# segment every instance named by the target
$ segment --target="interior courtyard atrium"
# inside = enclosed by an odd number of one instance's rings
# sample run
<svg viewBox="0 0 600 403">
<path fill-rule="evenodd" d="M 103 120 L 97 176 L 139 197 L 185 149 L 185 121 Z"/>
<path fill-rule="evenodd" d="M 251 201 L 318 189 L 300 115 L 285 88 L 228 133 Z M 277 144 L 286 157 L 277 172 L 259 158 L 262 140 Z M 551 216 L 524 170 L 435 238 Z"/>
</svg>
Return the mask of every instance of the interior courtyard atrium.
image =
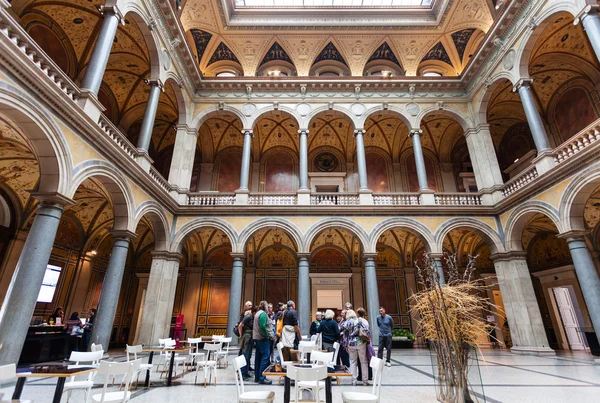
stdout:
<svg viewBox="0 0 600 403">
<path fill-rule="evenodd" d="M 178 367 L 175 353 L 163 355 L 175 365 L 174 377 L 149 369 L 150 388 L 142 385 L 143 372 L 123 402 L 237 402 L 237 328 L 245 302 L 296 303 L 298 332 L 308 336 L 317 311 L 341 313 L 347 302 L 365 310 L 374 349 L 382 351 L 378 318 L 381 306 L 393 321 L 391 366 L 377 371 L 381 378 L 376 394 L 380 402 L 444 402 L 436 392 L 437 371 L 430 338 L 425 338 L 413 297 L 425 288 L 418 262 L 429 257 L 444 288 L 453 264 L 463 271 L 476 256 L 473 277 L 489 310 L 480 312 L 489 329 L 473 346 L 473 402 L 598 402 L 600 397 L 600 7 L 597 0 L 0 0 L 0 366 L 17 365 L 16 373 L 37 364 L 67 364 L 70 352 L 102 345 L 111 362 L 129 362 L 129 347 L 141 345 L 142 363 L 160 339 L 184 340 L 216 336 L 233 337 L 211 385 L 201 385 L 193 358 Z M 59 388 L 54 377 L 5 379 L 0 372 L 0 400 L 23 399 L 46 403 Z M 338 376 L 322 401 L 351 402 L 346 391 L 369 392 L 353 379 Z M 247 382 L 245 390 L 274 392 L 274 402 L 290 402 L 289 386 Z M 62 395 L 63 402 L 91 401 L 90 393 L 102 393 L 104 379 L 99 374 L 85 394 Z M 120 378 L 107 388 L 118 392 Z"/>
</svg>

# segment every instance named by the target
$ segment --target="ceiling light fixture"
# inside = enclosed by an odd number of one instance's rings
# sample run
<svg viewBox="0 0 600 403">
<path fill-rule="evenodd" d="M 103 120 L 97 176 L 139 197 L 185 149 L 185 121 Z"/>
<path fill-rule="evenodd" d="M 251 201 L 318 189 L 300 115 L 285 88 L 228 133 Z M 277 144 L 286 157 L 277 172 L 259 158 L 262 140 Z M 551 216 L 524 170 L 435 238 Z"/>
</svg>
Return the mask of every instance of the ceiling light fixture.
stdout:
<svg viewBox="0 0 600 403">
<path fill-rule="evenodd" d="M 97 251 L 96 250 L 92 250 L 91 252 L 90 250 L 90 254 L 93 256 L 97 255 Z"/>
<path fill-rule="evenodd" d="M 513 163 L 517 163 L 519 160 L 519 158 L 515 159 Z"/>
<path fill-rule="evenodd" d="M 280 70 L 272 70 L 267 72 L 268 76 L 272 77 L 276 77 L 280 76 L 281 72 Z"/>
</svg>

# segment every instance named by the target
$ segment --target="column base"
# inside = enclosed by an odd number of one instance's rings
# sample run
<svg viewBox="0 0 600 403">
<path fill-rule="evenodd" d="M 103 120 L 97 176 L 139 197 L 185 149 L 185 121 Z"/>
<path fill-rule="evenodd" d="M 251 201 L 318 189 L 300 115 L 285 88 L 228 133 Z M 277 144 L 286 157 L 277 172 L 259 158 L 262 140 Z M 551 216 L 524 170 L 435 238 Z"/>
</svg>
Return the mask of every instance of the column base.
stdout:
<svg viewBox="0 0 600 403">
<path fill-rule="evenodd" d="M 549 150 L 538 154 L 538 156 L 531 161 L 535 166 L 539 176 L 551 170 L 556 164 L 554 160 L 554 156 L 552 154 Z"/>
<path fill-rule="evenodd" d="M 419 196 L 419 201 L 421 205 L 435 205 L 435 197 L 434 192 L 430 190 L 425 190 L 427 191 L 421 191 L 421 193 Z"/>
<path fill-rule="evenodd" d="M 150 157 L 147 151 L 142 149 L 138 149 L 137 151 L 137 155 L 135 159 L 138 164 L 145 172 L 149 172 L 151 167 L 153 163 L 153 161 Z"/>
<path fill-rule="evenodd" d="M 548 347 L 513 347 L 509 350 L 513 353 L 523 355 L 528 355 L 549 356 L 555 356 L 556 352 L 552 349 Z"/>
<path fill-rule="evenodd" d="M 372 192 L 370 189 L 362 189 L 364 190 L 359 190 L 359 204 L 362 205 L 374 205 L 373 197 Z"/>
<path fill-rule="evenodd" d="M 236 201 L 235 199 L 234 205 L 248 205 L 249 195 L 249 190 L 245 189 L 237 189 L 239 190 L 235 191 L 236 197 Z"/>
<path fill-rule="evenodd" d="M 78 104 L 83 110 L 95 123 L 99 122 L 100 115 L 106 110 L 104 106 L 99 101 L 96 94 L 87 89 L 82 89 L 77 102 Z"/>
<path fill-rule="evenodd" d="M 181 205 L 185 205 L 188 203 L 188 199 L 187 190 L 175 189 L 169 192 L 170 195 Z"/>
<path fill-rule="evenodd" d="M 310 199 L 311 193 L 310 189 L 299 189 L 297 192 L 297 205 L 310 205 Z"/>
</svg>

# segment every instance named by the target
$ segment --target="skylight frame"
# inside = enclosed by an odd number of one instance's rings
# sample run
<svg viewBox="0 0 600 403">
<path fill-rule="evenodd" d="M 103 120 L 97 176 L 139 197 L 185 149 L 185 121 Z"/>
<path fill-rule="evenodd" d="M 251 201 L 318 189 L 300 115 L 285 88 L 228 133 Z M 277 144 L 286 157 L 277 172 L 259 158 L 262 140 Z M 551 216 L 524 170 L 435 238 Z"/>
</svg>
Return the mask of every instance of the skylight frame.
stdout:
<svg viewBox="0 0 600 403">
<path fill-rule="evenodd" d="M 418 8 L 426 10 L 433 7 L 435 0 L 233 0 L 234 8 L 238 10 L 261 9 L 297 9 L 304 10 L 313 9 L 332 8 L 337 10 L 350 9 L 400 9 L 404 8 L 409 9 L 413 9 Z"/>
</svg>

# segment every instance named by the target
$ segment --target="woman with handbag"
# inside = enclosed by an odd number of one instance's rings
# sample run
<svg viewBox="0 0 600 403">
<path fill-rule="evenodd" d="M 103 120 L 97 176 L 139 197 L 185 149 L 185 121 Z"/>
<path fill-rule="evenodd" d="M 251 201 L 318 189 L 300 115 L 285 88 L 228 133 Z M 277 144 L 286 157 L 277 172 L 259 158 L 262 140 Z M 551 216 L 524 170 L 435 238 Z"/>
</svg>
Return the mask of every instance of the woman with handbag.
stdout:
<svg viewBox="0 0 600 403">
<path fill-rule="evenodd" d="M 359 320 L 366 329 L 365 336 L 365 341 L 368 334 L 368 341 L 366 342 L 366 346 L 365 356 L 359 356 L 359 360 L 361 364 L 361 368 L 364 368 L 364 365 L 366 365 L 368 369 L 368 373 L 361 372 L 361 380 L 367 385 L 369 379 L 372 379 L 371 369 L 369 365 L 371 357 L 375 355 L 374 349 L 372 345 L 370 327 L 368 322 L 365 317 L 366 317 L 366 311 L 363 307 L 356 309 L 357 316 Z"/>
<path fill-rule="evenodd" d="M 348 352 L 350 357 L 350 368 L 352 375 L 352 385 L 356 386 L 358 379 L 358 363 L 360 358 L 361 369 L 363 374 L 368 374 L 368 363 L 366 359 L 366 352 L 370 334 L 366 320 L 359 320 L 355 311 L 350 309 L 346 313 L 346 319 L 342 326 L 343 344 Z M 368 380 L 364 379 L 363 383 L 366 387 L 368 384 Z"/>
</svg>

